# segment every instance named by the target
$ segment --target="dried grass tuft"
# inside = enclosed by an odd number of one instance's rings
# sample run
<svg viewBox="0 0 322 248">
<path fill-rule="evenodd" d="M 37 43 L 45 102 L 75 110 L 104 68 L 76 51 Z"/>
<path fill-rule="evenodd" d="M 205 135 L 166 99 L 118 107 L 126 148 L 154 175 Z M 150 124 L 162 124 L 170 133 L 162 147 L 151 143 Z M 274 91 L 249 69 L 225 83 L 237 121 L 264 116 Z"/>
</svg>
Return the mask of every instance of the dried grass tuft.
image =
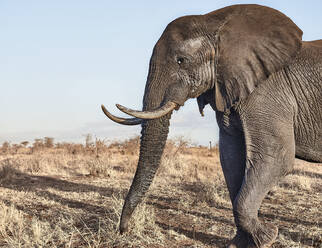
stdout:
<svg viewBox="0 0 322 248">
<path fill-rule="evenodd" d="M 139 138 L 135 137 L 129 140 L 108 142 L 86 135 L 84 144 L 57 143 L 51 138 L 38 139 L 32 144 L 25 142 L 18 144 L 3 143 L 0 147 L 0 247 L 100 247 L 224 247 L 233 234 L 234 229 L 231 205 L 220 166 L 217 146 L 207 147 L 197 146 L 181 137 L 167 142 L 161 164 L 154 181 L 145 199 L 137 208 L 130 222 L 130 231 L 122 236 L 118 231 L 119 220 L 124 199 L 136 169 L 139 153 Z M 265 199 L 261 209 L 261 217 L 266 221 L 271 221 L 281 227 L 276 247 L 318 247 L 322 242 L 320 235 L 322 231 L 320 214 L 322 181 L 322 164 L 310 164 L 297 161 L 294 174 L 290 175 Z"/>
</svg>

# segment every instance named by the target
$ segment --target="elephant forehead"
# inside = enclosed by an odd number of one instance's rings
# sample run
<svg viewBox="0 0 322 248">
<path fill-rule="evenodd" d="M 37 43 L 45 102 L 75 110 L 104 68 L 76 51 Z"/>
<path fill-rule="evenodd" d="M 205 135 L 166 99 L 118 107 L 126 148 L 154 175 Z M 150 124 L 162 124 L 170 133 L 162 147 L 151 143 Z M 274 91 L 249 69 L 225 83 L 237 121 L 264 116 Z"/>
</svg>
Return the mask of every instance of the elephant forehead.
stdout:
<svg viewBox="0 0 322 248">
<path fill-rule="evenodd" d="M 199 50 L 200 50 L 201 46 L 202 46 L 203 40 L 202 38 L 192 38 L 190 39 L 183 40 L 179 41 L 176 41 L 175 47 L 172 46 L 170 49 L 172 50 L 172 48 L 174 52 L 177 52 L 185 54 L 193 54 Z"/>
<path fill-rule="evenodd" d="M 193 53 L 198 51 L 202 46 L 204 38 L 200 37 L 196 38 L 193 38 L 185 40 L 181 42 L 180 41 L 179 50 L 182 52 L 186 52 Z"/>
</svg>

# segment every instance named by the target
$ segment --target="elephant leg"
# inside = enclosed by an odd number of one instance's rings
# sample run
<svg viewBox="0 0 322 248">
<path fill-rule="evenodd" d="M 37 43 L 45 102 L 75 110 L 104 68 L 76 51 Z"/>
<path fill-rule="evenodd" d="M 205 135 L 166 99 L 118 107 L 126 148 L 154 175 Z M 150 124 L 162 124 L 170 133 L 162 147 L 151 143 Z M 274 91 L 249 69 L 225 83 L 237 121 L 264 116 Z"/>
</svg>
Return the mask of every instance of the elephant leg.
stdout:
<svg viewBox="0 0 322 248">
<path fill-rule="evenodd" d="M 287 174 L 294 163 L 295 153 L 294 132 L 291 122 L 286 122 L 276 123 L 276 118 L 267 116 L 258 122 L 258 118 L 255 123 L 253 118 L 247 118 L 244 124 L 246 147 L 246 166 L 244 179 L 240 190 L 233 203 L 233 209 L 236 226 L 251 238 L 247 247 L 269 247 L 276 239 L 278 232 L 278 228 L 271 224 L 267 223 L 263 223 L 258 220 L 258 211 L 263 200 L 267 193 Z"/>
<path fill-rule="evenodd" d="M 278 231 L 277 227 L 270 224 L 265 224 L 261 223 L 258 219 L 258 211 L 262 201 L 268 192 L 277 182 L 276 180 L 270 180 L 270 175 L 266 172 L 267 180 L 262 180 L 265 178 L 258 179 L 258 174 L 254 168 L 248 170 L 242 187 L 238 195 L 235 200 L 233 205 L 233 209 L 235 220 L 236 225 L 238 229 L 242 231 L 242 235 L 248 236 L 248 243 L 246 247 L 269 247 L 275 240 L 277 236 Z M 267 164 L 263 165 L 269 167 Z"/>
<path fill-rule="evenodd" d="M 243 181 L 245 169 L 245 146 L 243 137 L 242 133 L 238 132 L 231 134 L 227 132 L 223 129 L 220 129 L 219 147 L 220 155 L 220 160 L 225 180 L 229 193 L 232 204 L 233 203 L 239 191 Z"/>
<path fill-rule="evenodd" d="M 219 133 L 219 140 L 220 160 L 225 180 L 229 193 L 230 198 L 233 205 L 235 199 L 241 187 L 244 178 L 245 168 L 245 147 L 244 136 L 241 130 L 241 126 L 238 126 L 238 121 L 234 112 L 231 117 L 235 120 L 230 120 L 230 124 L 233 124 L 228 127 L 223 124 L 223 116 L 221 113 L 217 113 L 217 121 L 220 128 Z M 227 248 L 246 247 L 249 242 L 249 235 L 241 229 L 237 229 L 235 237 L 233 238 Z"/>
</svg>

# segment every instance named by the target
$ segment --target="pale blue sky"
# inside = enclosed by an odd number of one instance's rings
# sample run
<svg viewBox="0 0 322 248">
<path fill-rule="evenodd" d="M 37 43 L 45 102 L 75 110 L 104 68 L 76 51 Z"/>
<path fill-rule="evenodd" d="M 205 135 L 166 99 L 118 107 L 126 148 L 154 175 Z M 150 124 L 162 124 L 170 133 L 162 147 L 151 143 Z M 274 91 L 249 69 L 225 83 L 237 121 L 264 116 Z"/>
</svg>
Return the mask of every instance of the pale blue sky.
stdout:
<svg viewBox="0 0 322 248">
<path fill-rule="evenodd" d="M 102 103 L 115 114 L 123 116 L 115 107 L 115 102 L 140 110 L 151 51 L 155 43 L 168 23 L 177 17 L 190 14 L 202 14 L 228 5 L 240 3 L 258 3 L 278 9 L 290 17 L 304 32 L 304 40 L 321 39 L 322 9 L 322 1 L 283 1 L 279 0 L 263 1 L 210 1 L 174 0 L 152 1 L 102 1 L 58 0 L 52 1 L 0 0 L 0 143 L 6 140 L 16 142 L 47 136 L 53 137 L 60 141 L 84 141 L 83 135 L 89 133 L 103 139 L 127 138 L 139 134 L 140 128 L 121 126 L 110 121 L 101 113 L 100 104 Z M 209 140 L 215 141 L 219 138 L 213 110 L 207 109 L 205 118 L 200 117 L 195 100 L 189 100 L 183 109 L 173 115 L 170 136 L 183 135 L 200 144 L 208 144 Z"/>
</svg>

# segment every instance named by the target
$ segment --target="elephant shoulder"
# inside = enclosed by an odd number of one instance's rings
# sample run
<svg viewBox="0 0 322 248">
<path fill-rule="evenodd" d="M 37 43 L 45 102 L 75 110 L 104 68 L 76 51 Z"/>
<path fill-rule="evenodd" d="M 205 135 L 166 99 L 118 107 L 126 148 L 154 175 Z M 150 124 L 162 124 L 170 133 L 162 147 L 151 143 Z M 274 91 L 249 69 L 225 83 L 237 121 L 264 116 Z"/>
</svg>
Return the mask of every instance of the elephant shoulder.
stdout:
<svg viewBox="0 0 322 248">
<path fill-rule="evenodd" d="M 317 40 L 313 41 L 303 41 L 302 44 L 303 44 L 302 46 L 301 53 L 299 53 L 303 55 L 307 58 L 310 59 L 315 58 L 321 62 L 322 64 L 322 40 Z M 316 60 L 315 62 L 317 62 Z"/>
<path fill-rule="evenodd" d="M 318 40 L 310 41 L 303 41 L 303 47 L 316 47 L 322 49 L 322 39 Z"/>
<path fill-rule="evenodd" d="M 292 71 L 292 69 L 296 71 L 302 70 L 305 75 L 310 74 L 310 72 L 317 72 L 322 78 L 322 40 L 316 40 L 314 41 L 303 41 L 301 50 L 295 58 L 290 64 L 289 66 Z"/>
</svg>

